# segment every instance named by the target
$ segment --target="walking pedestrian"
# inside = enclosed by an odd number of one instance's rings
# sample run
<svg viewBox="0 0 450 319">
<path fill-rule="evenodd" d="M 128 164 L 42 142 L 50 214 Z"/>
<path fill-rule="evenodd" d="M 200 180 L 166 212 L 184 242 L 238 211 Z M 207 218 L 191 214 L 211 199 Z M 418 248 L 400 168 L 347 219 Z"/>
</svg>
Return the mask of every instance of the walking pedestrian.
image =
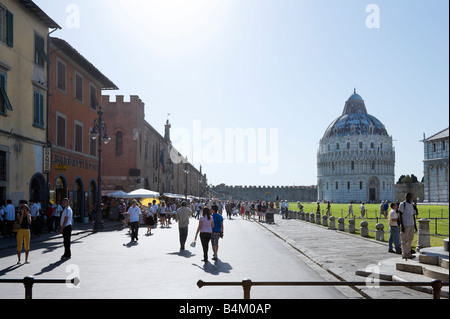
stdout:
<svg viewBox="0 0 450 319">
<path fill-rule="evenodd" d="M 346 217 L 345 218 L 349 217 L 351 215 L 352 218 L 354 218 L 353 206 L 353 202 L 351 200 L 348 207 L 348 213 Z"/>
<path fill-rule="evenodd" d="M 212 245 L 213 252 L 213 256 L 212 260 L 218 260 L 218 256 L 219 240 L 221 238 L 223 238 L 223 234 L 224 230 L 223 223 L 224 219 L 218 211 L 217 206 L 213 205 L 212 207 L 213 213 L 212 215 L 214 223 L 214 227 L 212 229 L 211 241 Z"/>
<path fill-rule="evenodd" d="M 332 215 L 331 210 L 331 206 L 330 201 L 327 201 L 327 207 L 326 214 L 327 216 L 331 216 Z"/>
<path fill-rule="evenodd" d="M 188 233 L 189 220 L 193 213 L 191 209 L 188 208 L 186 203 L 184 200 L 181 205 L 182 207 L 176 211 L 176 220 L 178 223 L 179 233 L 180 247 L 180 251 L 185 249 L 185 243 L 187 239 Z"/>
<path fill-rule="evenodd" d="M 365 204 L 363 201 L 360 207 L 360 218 L 363 219 L 365 215 Z"/>
<path fill-rule="evenodd" d="M 140 217 L 142 213 L 140 209 L 137 205 L 137 201 L 133 198 L 132 205 L 128 210 L 127 215 L 127 221 L 130 225 L 131 229 L 131 242 L 137 242 L 138 240 L 138 234 Z"/>
<path fill-rule="evenodd" d="M 391 206 L 391 209 L 389 213 L 389 217 L 388 222 L 389 220 L 390 233 L 388 243 L 388 252 L 392 253 L 401 254 L 400 233 L 399 234 L 398 220 L 398 216 L 399 218 L 397 211 L 398 207 L 397 203 L 391 203 L 390 208 Z M 394 248 L 395 246 L 395 250 L 394 252 Z"/>
<path fill-rule="evenodd" d="M 25 264 L 29 264 L 28 258 L 30 249 L 30 226 L 32 222 L 31 215 L 29 207 L 25 204 L 21 204 L 17 216 L 17 221 L 20 227 L 17 231 L 17 236 L 16 234 L 17 242 L 17 254 L 18 260 L 17 264 L 21 264 L 21 254 L 22 248 L 24 245 L 25 253 Z"/>
<path fill-rule="evenodd" d="M 203 253 L 204 257 L 203 261 L 206 263 L 208 260 L 208 255 L 209 243 L 211 239 L 212 233 L 212 229 L 214 226 L 214 222 L 212 216 L 211 218 L 210 209 L 206 207 L 203 210 L 203 214 L 199 221 L 199 223 L 197 231 L 195 237 L 195 241 L 197 241 L 198 234 L 200 233 L 200 237 L 203 249 Z"/>
<path fill-rule="evenodd" d="M 166 215 L 168 212 L 168 207 L 167 207 L 165 202 L 163 201 L 162 200 L 159 215 L 160 215 L 161 223 L 161 228 L 166 227 Z M 168 225 L 167 226 L 168 228 Z"/>
<path fill-rule="evenodd" d="M 60 232 L 63 236 L 64 249 L 64 253 L 61 257 L 61 259 L 66 260 L 71 258 L 71 242 L 73 211 L 69 205 L 69 201 L 66 197 L 62 202 L 63 207 L 63 211 L 61 215 L 61 227 Z"/>
</svg>

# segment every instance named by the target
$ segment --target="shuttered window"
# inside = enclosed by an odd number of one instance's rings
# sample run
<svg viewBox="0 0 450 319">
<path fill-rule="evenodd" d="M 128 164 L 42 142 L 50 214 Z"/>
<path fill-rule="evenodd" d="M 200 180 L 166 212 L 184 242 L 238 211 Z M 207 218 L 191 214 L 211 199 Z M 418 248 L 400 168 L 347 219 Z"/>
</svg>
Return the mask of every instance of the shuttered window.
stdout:
<svg viewBox="0 0 450 319">
<path fill-rule="evenodd" d="M 34 120 L 33 124 L 36 126 L 43 128 L 44 126 L 44 96 L 40 93 L 36 91 L 34 91 Z"/>
</svg>

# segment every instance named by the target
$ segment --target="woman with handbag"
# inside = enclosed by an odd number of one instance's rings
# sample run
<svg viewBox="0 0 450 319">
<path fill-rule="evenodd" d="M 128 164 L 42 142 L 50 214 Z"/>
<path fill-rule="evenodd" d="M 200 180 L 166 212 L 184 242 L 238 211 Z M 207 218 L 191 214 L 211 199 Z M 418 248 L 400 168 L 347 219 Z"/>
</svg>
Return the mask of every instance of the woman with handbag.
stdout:
<svg viewBox="0 0 450 319">
<path fill-rule="evenodd" d="M 18 260 L 17 264 L 20 264 L 22 246 L 24 243 L 25 253 L 25 264 L 29 264 L 28 259 L 29 252 L 30 248 L 30 226 L 32 222 L 30 209 L 27 204 L 22 204 L 19 208 L 19 210 L 17 214 L 16 221 L 18 225 L 17 234 L 16 239 L 17 237 L 17 252 Z"/>
<path fill-rule="evenodd" d="M 203 210 L 203 216 L 201 217 L 199 221 L 199 225 L 196 233 L 194 243 L 195 241 L 196 243 L 198 234 L 200 233 L 200 237 L 203 249 L 204 259 L 201 261 L 207 262 L 208 260 L 208 255 L 209 243 L 211 240 L 212 233 L 212 229 L 214 226 L 214 222 L 212 217 L 211 216 L 210 209 L 206 207 Z"/>
</svg>

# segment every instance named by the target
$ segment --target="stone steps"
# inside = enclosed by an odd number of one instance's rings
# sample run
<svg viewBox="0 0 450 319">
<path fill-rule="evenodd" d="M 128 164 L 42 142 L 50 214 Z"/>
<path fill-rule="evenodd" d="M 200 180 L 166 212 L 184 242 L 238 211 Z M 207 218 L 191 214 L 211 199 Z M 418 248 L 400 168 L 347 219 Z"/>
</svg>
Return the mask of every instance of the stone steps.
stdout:
<svg viewBox="0 0 450 319">
<path fill-rule="evenodd" d="M 404 262 L 396 262 L 396 270 L 406 272 L 414 273 L 423 275 L 432 279 L 437 279 L 445 282 L 449 282 L 449 252 L 445 250 L 445 247 L 434 247 L 430 248 L 425 248 L 421 249 L 420 253 L 416 261 L 411 260 Z"/>
</svg>

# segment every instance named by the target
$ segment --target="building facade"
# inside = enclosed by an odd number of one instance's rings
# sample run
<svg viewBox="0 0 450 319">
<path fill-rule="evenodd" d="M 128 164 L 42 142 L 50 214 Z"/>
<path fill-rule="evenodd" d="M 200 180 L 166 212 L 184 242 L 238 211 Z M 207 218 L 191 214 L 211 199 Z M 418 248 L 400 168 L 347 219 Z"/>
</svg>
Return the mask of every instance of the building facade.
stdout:
<svg viewBox="0 0 450 319">
<path fill-rule="evenodd" d="M 430 202 L 449 203 L 449 127 L 427 138 L 424 136 L 424 182 L 425 202 Z"/>
<path fill-rule="evenodd" d="M 50 37 L 50 80 L 49 90 L 50 94 L 49 131 L 49 143 L 51 147 L 51 164 L 48 181 L 50 198 L 51 202 L 59 201 L 66 197 L 71 201 L 75 220 L 81 222 L 87 222 L 97 197 L 98 157 L 98 141 L 90 138 L 89 134 L 98 116 L 97 110 L 102 90 L 117 90 L 116 85 L 112 82 L 66 41 L 58 38 Z"/>
<path fill-rule="evenodd" d="M 130 102 L 125 102 L 123 96 L 116 96 L 115 101 L 111 101 L 109 96 L 102 96 L 102 103 L 105 112 L 104 117 L 112 142 L 103 149 L 103 184 L 104 195 L 115 190 L 121 190 L 128 192 L 142 188 L 158 192 L 162 194 L 173 194 L 188 195 L 196 197 L 203 197 L 207 188 L 207 179 L 201 168 L 197 169 L 192 164 L 183 162 L 177 163 L 171 160 L 171 152 L 179 158 L 183 157 L 172 146 L 170 139 L 171 124 L 167 121 L 165 125 L 165 133 L 162 137 L 145 119 L 145 105 L 138 96 L 130 96 Z"/>
<path fill-rule="evenodd" d="M 48 41 L 49 29 L 60 29 L 59 25 L 55 22 L 32 1 L 28 0 L 0 0 L 0 202 L 10 198 L 16 206 L 21 199 L 40 201 L 46 201 L 48 197 L 47 177 L 48 171 L 48 154 L 49 148 L 47 142 L 48 126 L 48 73 L 49 61 L 47 45 Z"/>
<path fill-rule="evenodd" d="M 318 200 L 334 202 L 378 202 L 382 200 L 394 200 L 395 170 L 395 151 L 393 145 L 393 140 L 382 123 L 372 115 L 368 114 L 364 101 L 361 96 L 357 94 L 356 90 L 346 103 L 343 114 L 339 117 L 329 126 L 320 142 L 317 158 L 318 180 Z"/>
</svg>

